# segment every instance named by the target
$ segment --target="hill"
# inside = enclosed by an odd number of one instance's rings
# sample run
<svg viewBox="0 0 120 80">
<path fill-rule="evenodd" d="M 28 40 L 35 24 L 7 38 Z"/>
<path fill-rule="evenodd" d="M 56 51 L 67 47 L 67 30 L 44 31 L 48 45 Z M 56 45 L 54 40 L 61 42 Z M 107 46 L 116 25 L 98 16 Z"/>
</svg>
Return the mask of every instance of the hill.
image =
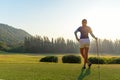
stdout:
<svg viewBox="0 0 120 80">
<path fill-rule="evenodd" d="M 4 24 L 0 23 L 0 42 L 4 42 L 8 45 L 12 45 L 23 42 L 25 37 L 30 36 L 32 36 L 30 34 L 25 31 L 24 30 L 15 28 L 6 24 Z"/>
</svg>

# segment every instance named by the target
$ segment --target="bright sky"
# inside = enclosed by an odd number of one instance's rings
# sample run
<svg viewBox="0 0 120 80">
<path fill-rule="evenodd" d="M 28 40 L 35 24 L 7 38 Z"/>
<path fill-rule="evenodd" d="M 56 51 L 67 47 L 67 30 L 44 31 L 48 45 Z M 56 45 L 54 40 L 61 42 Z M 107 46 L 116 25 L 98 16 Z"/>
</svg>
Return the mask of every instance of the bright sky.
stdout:
<svg viewBox="0 0 120 80">
<path fill-rule="evenodd" d="M 62 37 L 71 39 L 75 39 L 74 35 L 74 31 L 80 26 L 81 26 L 81 21 L 84 17 L 85 18 L 88 20 L 88 24 L 92 29 L 94 34 L 99 38 L 116 39 L 116 38 L 120 39 L 120 29 L 119 31 L 120 23 L 120 0 L 0 0 L 0 23 L 4 23 L 10 25 L 14 27 L 23 29 L 33 35 L 38 35 L 52 37 L 58 37 L 62 36 Z"/>
</svg>

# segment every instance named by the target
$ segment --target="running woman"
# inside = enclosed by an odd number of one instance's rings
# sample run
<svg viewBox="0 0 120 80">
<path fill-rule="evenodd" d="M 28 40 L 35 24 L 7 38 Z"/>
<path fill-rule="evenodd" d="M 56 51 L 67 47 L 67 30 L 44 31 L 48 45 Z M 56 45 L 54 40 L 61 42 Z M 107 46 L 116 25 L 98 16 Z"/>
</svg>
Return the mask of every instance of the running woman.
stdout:
<svg viewBox="0 0 120 80">
<path fill-rule="evenodd" d="M 88 34 L 90 33 L 93 38 L 97 40 L 97 36 L 96 38 L 95 36 L 92 32 L 91 28 L 88 26 L 87 25 L 87 21 L 88 20 L 84 19 L 82 21 L 82 26 L 79 27 L 74 33 L 77 40 L 78 42 L 79 40 L 80 46 L 80 52 L 84 60 L 84 64 L 83 69 L 86 69 L 86 65 L 87 63 L 89 68 L 90 68 L 92 64 L 92 63 L 88 61 L 88 54 L 90 43 L 89 37 Z M 78 38 L 77 33 L 80 32 L 81 33 L 80 38 Z"/>
</svg>

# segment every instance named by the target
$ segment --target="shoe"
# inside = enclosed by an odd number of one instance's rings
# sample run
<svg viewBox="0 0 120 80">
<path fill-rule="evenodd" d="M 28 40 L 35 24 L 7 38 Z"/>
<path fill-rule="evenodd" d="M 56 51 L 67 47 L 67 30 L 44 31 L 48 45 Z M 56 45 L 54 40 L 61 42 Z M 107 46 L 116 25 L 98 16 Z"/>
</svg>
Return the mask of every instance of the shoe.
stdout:
<svg viewBox="0 0 120 80">
<path fill-rule="evenodd" d="M 85 65 L 84 67 L 83 65 L 82 69 L 86 69 Z"/>
<path fill-rule="evenodd" d="M 89 62 L 88 67 L 91 68 L 92 63 L 90 63 Z"/>
</svg>

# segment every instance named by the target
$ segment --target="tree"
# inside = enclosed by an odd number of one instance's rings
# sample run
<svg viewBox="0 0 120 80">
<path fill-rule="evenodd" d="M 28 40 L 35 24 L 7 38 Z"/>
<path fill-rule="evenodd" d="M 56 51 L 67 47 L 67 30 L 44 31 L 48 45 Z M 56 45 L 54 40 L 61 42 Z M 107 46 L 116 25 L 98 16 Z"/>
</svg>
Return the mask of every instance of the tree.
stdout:
<svg viewBox="0 0 120 80">
<path fill-rule="evenodd" d="M 0 49 L 1 51 L 5 51 L 8 50 L 8 47 L 5 42 L 0 42 Z"/>
</svg>

